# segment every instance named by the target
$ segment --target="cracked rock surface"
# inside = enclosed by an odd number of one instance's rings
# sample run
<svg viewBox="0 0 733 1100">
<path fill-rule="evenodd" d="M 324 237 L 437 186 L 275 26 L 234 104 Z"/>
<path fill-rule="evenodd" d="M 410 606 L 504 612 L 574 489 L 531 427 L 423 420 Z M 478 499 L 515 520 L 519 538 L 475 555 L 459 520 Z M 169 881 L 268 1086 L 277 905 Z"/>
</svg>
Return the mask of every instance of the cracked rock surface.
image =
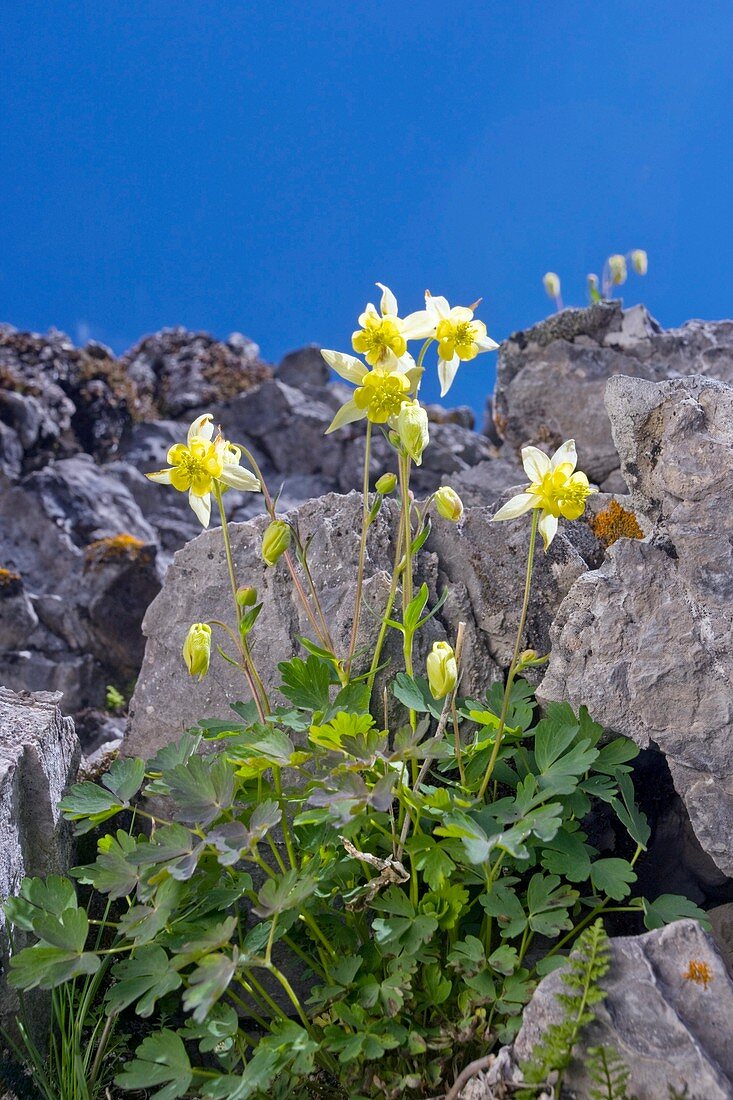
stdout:
<svg viewBox="0 0 733 1100">
<path fill-rule="evenodd" d="M 656 383 L 619 376 L 609 381 L 606 402 L 624 474 L 636 509 L 651 528 L 645 540 L 620 540 L 611 547 L 601 568 L 580 577 L 563 602 L 553 626 L 551 659 L 539 694 L 546 699 L 567 699 L 575 706 L 585 703 L 596 721 L 664 754 L 702 847 L 728 876 L 733 874 L 733 658 L 730 612 L 733 586 L 733 387 L 700 377 Z"/>
<path fill-rule="evenodd" d="M 58 809 L 58 804 L 68 785 L 74 782 L 80 758 L 80 749 L 72 720 L 62 716 L 57 705 L 59 696 L 47 693 L 19 695 L 0 686 L 0 904 L 9 896 L 17 894 L 24 876 L 66 874 L 72 855 L 71 834 Z M 17 1010 L 17 995 L 5 985 L 0 974 L 0 1020 L 10 1021 Z M 0 961 L 4 969 L 7 964 L 8 950 L 4 918 L 0 906 Z"/>
<path fill-rule="evenodd" d="M 176 554 L 162 589 L 146 615 L 143 628 L 148 640 L 143 665 L 131 705 L 131 722 L 124 748 L 129 755 L 149 756 L 203 717 L 230 717 L 229 703 L 249 696 L 241 673 L 213 654 L 211 669 L 203 683 L 192 682 L 181 659 L 181 649 L 190 623 L 228 614 L 231 597 L 220 533 L 213 531 L 201 535 Z M 525 524 L 492 524 L 490 508 L 469 509 L 459 527 L 437 520 L 416 566 L 415 583 L 427 582 L 433 602 L 448 583 L 449 598 L 421 637 L 415 668 L 422 673 L 425 654 L 435 638 L 454 635 L 459 621 L 466 621 L 464 683 L 466 692 L 484 692 L 509 663 L 518 617 L 525 571 L 528 534 Z M 361 495 L 353 492 L 346 496 L 331 494 L 306 504 L 288 518 L 297 522 L 302 540 L 315 533 L 308 559 L 329 620 L 335 624 L 333 640 L 338 652 L 347 652 L 351 628 L 361 515 Z M 252 636 L 255 660 L 266 687 L 271 690 L 278 681 L 277 662 L 300 651 L 296 636 L 313 633 L 298 603 L 283 559 L 274 569 L 265 567 L 260 556 L 260 543 L 267 520 L 260 518 L 229 528 L 240 581 L 255 587 L 264 606 Z M 539 555 L 533 605 L 528 622 L 528 644 L 542 650 L 548 646 L 550 623 L 563 596 L 586 568 L 582 558 L 563 535 L 558 535 L 548 555 Z M 358 649 L 375 639 L 386 597 L 398 526 L 397 504 L 386 501 L 370 532 L 366 569 L 365 602 L 375 610 L 362 612 Z M 396 661 L 393 634 L 385 653 Z"/>
</svg>

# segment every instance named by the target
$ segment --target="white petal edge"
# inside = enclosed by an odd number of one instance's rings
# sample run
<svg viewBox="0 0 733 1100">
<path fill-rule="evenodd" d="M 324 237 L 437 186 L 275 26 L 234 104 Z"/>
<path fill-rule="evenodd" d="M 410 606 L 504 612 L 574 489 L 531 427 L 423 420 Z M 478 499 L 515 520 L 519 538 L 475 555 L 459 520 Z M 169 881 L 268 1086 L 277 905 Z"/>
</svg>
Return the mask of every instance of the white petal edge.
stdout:
<svg viewBox="0 0 733 1100">
<path fill-rule="evenodd" d="M 417 311 L 410 314 L 402 320 L 401 330 L 403 335 L 406 340 L 415 340 L 419 339 L 424 340 L 430 337 L 434 337 L 436 328 L 436 318 L 435 314 L 430 312 L 426 310 Z"/>
<path fill-rule="evenodd" d="M 208 527 L 210 519 L 211 505 L 210 493 L 203 496 L 198 496 L 190 490 L 188 495 L 189 504 L 204 528 Z"/>
<path fill-rule="evenodd" d="M 172 471 L 168 469 L 156 472 L 146 473 L 146 477 L 155 483 L 167 485 L 171 484 L 171 476 Z"/>
<path fill-rule="evenodd" d="M 551 467 L 554 471 L 561 463 L 571 463 L 574 471 L 577 464 L 577 455 L 575 441 L 574 439 L 569 439 L 560 446 L 553 456 L 551 462 Z"/>
<path fill-rule="evenodd" d="M 508 501 L 491 517 L 493 521 L 515 519 L 531 510 L 537 502 L 537 498 L 534 494 L 526 493 L 521 493 L 514 496 Z"/>
<path fill-rule="evenodd" d="M 467 307 L 456 306 L 451 309 L 449 314 L 449 318 L 452 322 L 459 323 L 465 323 L 470 322 L 473 318 L 473 310 Z"/>
<path fill-rule="evenodd" d="M 394 317 L 398 316 L 398 304 L 395 296 L 391 290 L 383 284 L 377 282 L 376 286 L 382 290 L 382 296 L 380 302 L 380 307 L 382 315 L 390 315 Z"/>
<path fill-rule="evenodd" d="M 361 384 L 364 377 L 368 372 L 368 368 L 358 359 L 350 355 L 331 350 L 321 349 L 321 355 L 329 366 L 341 377 L 357 385 Z"/>
<path fill-rule="evenodd" d="M 522 449 L 521 453 L 522 463 L 525 471 L 531 483 L 535 483 L 540 482 L 545 475 L 551 470 L 551 465 L 549 457 L 544 452 L 533 446 L 529 446 Z"/>
<path fill-rule="evenodd" d="M 212 414 L 203 414 L 192 422 L 188 430 L 188 434 L 187 439 L 189 447 L 194 438 L 198 438 L 210 441 L 213 435 L 214 430 Z"/>
<path fill-rule="evenodd" d="M 548 550 L 557 532 L 558 526 L 558 518 L 548 513 L 543 513 L 538 525 L 538 528 L 543 540 L 545 552 Z"/>
<path fill-rule="evenodd" d="M 438 320 L 449 317 L 450 312 L 450 306 L 446 298 L 442 296 L 433 296 L 426 291 L 425 299 L 426 309 L 430 312 L 434 313 Z"/>
<path fill-rule="evenodd" d="M 366 418 L 366 410 L 359 409 L 354 401 L 352 400 L 343 405 L 337 412 L 325 433 L 327 435 L 349 424 Z"/>
<path fill-rule="evenodd" d="M 439 358 L 438 367 L 438 373 L 441 386 L 440 396 L 443 397 L 449 392 L 461 361 L 456 354 L 451 361 L 447 361 Z"/>
<path fill-rule="evenodd" d="M 482 337 L 478 337 L 474 341 L 481 352 L 496 350 L 499 348 L 499 344 L 488 336 Z"/>
<path fill-rule="evenodd" d="M 257 492 L 261 491 L 260 483 L 253 473 L 246 469 L 238 465 L 225 463 L 222 472 L 220 480 L 226 485 L 237 490 Z"/>
</svg>

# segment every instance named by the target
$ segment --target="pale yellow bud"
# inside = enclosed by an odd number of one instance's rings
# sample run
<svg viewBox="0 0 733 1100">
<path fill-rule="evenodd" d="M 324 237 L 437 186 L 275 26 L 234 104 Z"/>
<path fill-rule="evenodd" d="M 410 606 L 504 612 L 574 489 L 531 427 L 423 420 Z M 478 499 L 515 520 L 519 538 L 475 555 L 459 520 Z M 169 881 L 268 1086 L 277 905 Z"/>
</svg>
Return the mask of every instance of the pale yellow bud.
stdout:
<svg viewBox="0 0 733 1100">
<path fill-rule="evenodd" d="M 397 484 L 397 475 L 393 473 L 385 473 L 379 477 L 375 484 L 376 491 L 382 495 L 385 496 L 393 492 Z"/>
<path fill-rule="evenodd" d="M 627 266 L 625 257 L 620 254 L 613 254 L 608 259 L 608 266 L 612 285 L 616 286 L 624 284 L 627 278 Z"/>
<path fill-rule="evenodd" d="M 257 592 L 255 588 L 247 586 L 241 586 L 237 589 L 236 596 L 236 602 L 240 608 L 250 607 L 255 605 L 257 601 Z"/>
<path fill-rule="evenodd" d="M 429 687 L 433 698 L 438 699 L 443 698 L 453 691 L 457 683 L 458 672 L 456 658 L 452 647 L 446 641 L 438 641 L 433 644 L 432 649 L 426 660 L 426 669 Z"/>
<path fill-rule="evenodd" d="M 561 291 L 561 284 L 559 276 L 554 272 L 548 271 L 543 277 L 543 282 L 544 288 L 548 296 L 553 300 L 559 298 Z"/>
<path fill-rule="evenodd" d="M 648 258 L 646 250 L 636 249 L 631 252 L 631 260 L 632 266 L 636 274 L 643 276 L 647 274 L 648 266 Z"/>
<path fill-rule="evenodd" d="M 401 445 L 417 466 L 421 464 L 423 452 L 429 441 L 428 422 L 427 414 L 417 401 L 403 404 L 397 417 L 397 429 Z"/>
<path fill-rule="evenodd" d="M 441 486 L 436 492 L 434 497 L 436 509 L 439 515 L 450 522 L 459 522 L 463 515 L 464 509 L 461 499 L 454 489 L 449 486 Z"/>
<path fill-rule="evenodd" d="M 261 550 L 263 559 L 268 566 L 274 566 L 282 555 L 288 550 L 291 544 L 292 534 L 290 526 L 284 520 L 273 520 L 264 533 Z"/>
<path fill-rule="evenodd" d="M 205 623 L 194 623 L 190 627 L 183 646 L 182 654 L 190 675 L 198 677 L 199 681 L 205 677 L 209 669 L 211 648 L 211 627 Z"/>
</svg>

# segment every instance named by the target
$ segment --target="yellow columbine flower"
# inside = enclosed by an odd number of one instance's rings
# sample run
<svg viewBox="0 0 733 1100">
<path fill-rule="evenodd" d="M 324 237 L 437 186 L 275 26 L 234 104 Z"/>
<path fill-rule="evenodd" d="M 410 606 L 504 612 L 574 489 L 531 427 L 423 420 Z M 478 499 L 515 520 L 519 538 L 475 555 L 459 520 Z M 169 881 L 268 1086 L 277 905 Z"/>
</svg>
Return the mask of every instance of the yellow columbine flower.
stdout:
<svg viewBox="0 0 733 1100">
<path fill-rule="evenodd" d="M 636 274 L 643 276 L 647 274 L 648 268 L 648 260 L 647 251 L 640 249 L 635 249 L 630 254 L 632 266 Z"/>
<path fill-rule="evenodd" d="M 396 429 L 401 444 L 405 451 L 418 466 L 422 464 L 422 455 L 429 442 L 428 416 L 425 410 L 415 399 L 414 401 L 405 401 L 400 408 L 396 423 Z"/>
<path fill-rule="evenodd" d="M 610 255 L 607 261 L 610 277 L 611 284 L 615 286 L 624 284 L 627 279 L 627 267 L 625 255 L 617 254 Z"/>
<path fill-rule="evenodd" d="M 380 367 L 370 371 L 361 361 L 350 355 L 324 349 L 321 353 L 326 362 L 342 377 L 357 386 L 354 396 L 339 409 L 326 432 L 328 434 L 348 424 L 365 419 L 382 424 L 397 416 L 402 405 L 416 388 L 422 371 L 415 367 L 405 370 L 396 365 L 394 369 Z"/>
<path fill-rule="evenodd" d="M 427 311 L 416 312 L 403 319 L 399 317 L 397 300 L 389 288 L 380 283 L 376 283 L 382 291 L 379 313 L 373 303 L 368 303 L 358 322 L 361 327 L 352 334 L 352 346 L 355 351 L 364 355 L 368 364 L 374 367 L 385 366 L 394 369 L 400 360 L 408 367 L 412 358 L 406 355 L 408 339 L 425 339 L 433 333 L 434 323 Z"/>
<path fill-rule="evenodd" d="M 217 485 L 222 489 L 228 487 L 246 491 L 260 491 L 260 482 L 250 471 L 240 465 L 241 450 L 219 435 L 212 441 L 214 429 L 211 414 L 205 414 L 194 420 L 188 429 L 187 444 L 176 444 L 169 449 L 167 456 L 169 468 L 145 475 L 151 480 L 161 484 L 169 484 L 179 491 L 189 493 L 189 504 L 204 527 L 209 525 L 211 506 L 210 495 Z"/>
<path fill-rule="evenodd" d="M 445 396 L 450 388 L 461 361 L 469 361 L 475 358 L 479 353 L 497 349 L 499 345 L 488 336 L 486 326 L 482 321 L 474 319 L 473 307 L 451 307 L 445 297 L 434 297 L 426 291 L 426 309 L 433 319 L 435 336 L 438 341 L 438 353 L 439 357 L 438 370 L 441 387 L 441 397 Z"/>
<path fill-rule="evenodd" d="M 436 641 L 426 659 L 426 670 L 430 692 L 434 699 L 442 699 L 456 688 L 458 674 L 457 663 L 454 651 L 447 641 Z"/>
<path fill-rule="evenodd" d="M 587 476 L 576 469 L 577 459 L 575 443 L 572 439 L 562 444 L 552 458 L 533 446 L 522 449 L 522 462 L 531 483 L 523 492 L 514 496 L 491 518 L 495 521 L 513 519 L 534 509 L 542 509 L 539 527 L 545 550 L 549 547 L 558 529 L 558 517 L 574 520 L 583 514 L 588 496 L 598 490 L 590 487 Z"/>
<path fill-rule="evenodd" d="M 211 649 L 211 627 L 206 623 L 194 623 L 190 627 L 183 646 L 182 654 L 190 675 L 197 677 L 199 681 L 203 680 L 209 670 Z"/>
</svg>

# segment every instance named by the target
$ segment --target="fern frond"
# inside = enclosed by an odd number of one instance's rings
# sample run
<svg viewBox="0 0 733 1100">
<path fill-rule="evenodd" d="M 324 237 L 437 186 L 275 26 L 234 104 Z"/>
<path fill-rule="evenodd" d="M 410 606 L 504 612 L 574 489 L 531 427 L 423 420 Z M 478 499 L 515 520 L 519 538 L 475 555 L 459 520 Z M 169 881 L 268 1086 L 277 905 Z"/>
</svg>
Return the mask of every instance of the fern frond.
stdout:
<svg viewBox="0 0 733 1100">
<path fill-rule="evenodd" d="M 581 1031 L 594 1017 L 593 1006 L 602 1001 L 606 995 L 599 983 L 610 967 L 610 947 L 600 918 L 581 934 L 562 974 L 562 980 L 568 991 L 558 994 L 556 999 L 564 1008 L 563 1019 L 549 1027 L 533 1051 L 531 1059 L 521 1067 L 525 1083 L 536 1085 L 547 1081 L 551 1074 L 556 1073 L 555 1095 L 560 1095 L 563 1075 L 572 1060 L 574 1048 Z M 536 1088 L 518 1091 L 519 1100 L 532 1100 L 536 1095 Z"/>
<path fill-rule="evenodd" d="M 628 1081 L 630 1074 L 630 1069 L 617 1052 L 611 1047 L 604 1045 L 588 1049 L 586 1065 L 591 1078 L 600 1087 L 591 1089 L 589 1096 L 591 1100 L 636 1100 L 628 1092 Z"/>
</svg>

